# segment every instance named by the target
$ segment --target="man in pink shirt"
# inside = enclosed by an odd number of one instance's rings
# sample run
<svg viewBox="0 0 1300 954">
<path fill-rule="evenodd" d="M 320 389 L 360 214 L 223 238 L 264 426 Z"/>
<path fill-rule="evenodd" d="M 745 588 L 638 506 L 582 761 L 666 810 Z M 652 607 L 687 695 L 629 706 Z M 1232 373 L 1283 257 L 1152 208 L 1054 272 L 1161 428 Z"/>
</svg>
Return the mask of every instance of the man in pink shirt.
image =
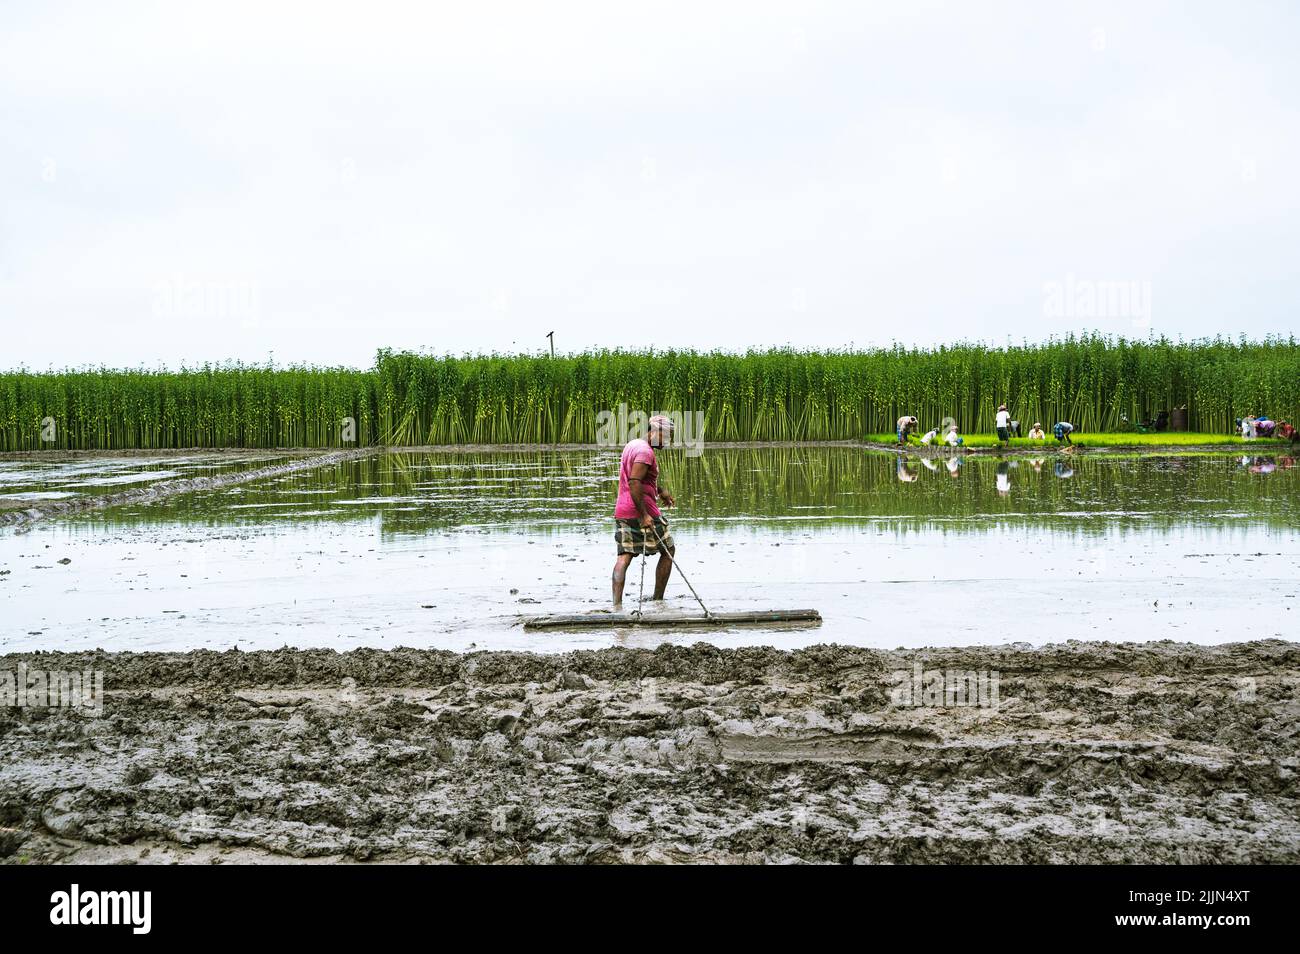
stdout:
<svg viewBox="0 0 1300 954">
<path fill-rule="evenodd" d="M 627 570 L 635 555 L 659 553 L 653 599 L 662 601 L 671 572 L 675 544 L 658 504 L 671 507 L 675 502 L 672 496 L 658 484 L 659 474 L 655 448 L 663 449 L 665 438 L 673 434 L 674 422 L 666 416 L 656 415 L 650 419 L 646 437 L 631 440 L 623 450 L 620 463 L 618 496 L 615 511 L 616 560 L 612 578 L 613 601 L 616 607 L 621 606 Z"/>
</svg>

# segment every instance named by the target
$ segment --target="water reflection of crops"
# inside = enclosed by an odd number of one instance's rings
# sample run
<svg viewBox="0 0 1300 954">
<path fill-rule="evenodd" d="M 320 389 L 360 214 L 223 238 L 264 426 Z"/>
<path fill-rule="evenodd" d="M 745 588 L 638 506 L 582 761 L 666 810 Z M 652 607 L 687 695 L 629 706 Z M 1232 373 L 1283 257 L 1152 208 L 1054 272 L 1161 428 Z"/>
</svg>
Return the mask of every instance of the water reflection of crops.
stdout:
<svg viewBox="0 0 1300 954">
<path fill-rule="evenodd" d="M 1300 470 L 1286 457 L 1241 458 L 1209 455 L 1156 458 L 1022 457 L 1000 462 L 990 457 L 967 457 L 958 465 L 947 459 L 896 458 L 847 448 L 766 448 L 709 451 L 696 459 L 669 452 L 661 459 L 665 482 L 678 498 L 677 522 L 727 525 L 873 527 L 877 522 L 901 528 L 942 528 L 965 531 L 1008 525 L 1043 526 L 1062 531 L 1189 525 L 1267 525 L 1294 530 Z M 205 525 L 379 519 L 385 533 L 418 534 L 432 530 L 585 529 L 603 533 L 612 512 L 617 454 L 537 452 L 484 454 L 389 454 L 229 491 L 187 495 L 160 505 L 85 518 L 110 522 L 171 518 Z"/>
</svg>

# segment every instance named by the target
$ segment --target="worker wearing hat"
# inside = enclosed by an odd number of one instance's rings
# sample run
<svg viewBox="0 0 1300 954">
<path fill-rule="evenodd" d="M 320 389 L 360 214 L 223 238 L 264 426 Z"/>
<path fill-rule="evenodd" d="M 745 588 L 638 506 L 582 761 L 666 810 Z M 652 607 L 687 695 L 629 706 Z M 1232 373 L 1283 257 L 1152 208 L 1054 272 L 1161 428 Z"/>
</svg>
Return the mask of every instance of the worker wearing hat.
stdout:
<svg viewBox="0 0 1300 954">
<path fill-rule="evenodd" d="M 996 431 L 999 445 L 1005 444 L 1009 447 L 1010 441 L 1010 416 L 1006 404 L 1000 404 L 996 414 Z"/>
</svg>

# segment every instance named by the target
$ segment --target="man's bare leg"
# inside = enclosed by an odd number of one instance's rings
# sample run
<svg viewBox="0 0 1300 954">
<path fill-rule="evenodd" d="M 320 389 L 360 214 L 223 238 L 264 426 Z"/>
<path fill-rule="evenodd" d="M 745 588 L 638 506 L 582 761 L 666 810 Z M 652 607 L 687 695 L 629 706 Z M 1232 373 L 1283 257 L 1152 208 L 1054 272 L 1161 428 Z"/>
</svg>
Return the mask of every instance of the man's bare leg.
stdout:
<svg viewBox="0 0 1300 954">
<path fill-rule="evenodd" d="M 663 600 L 672 568 L 672 557 L 675 557 L 675 548 L 670 547 L 661 552 L 656 568 L 653 600 Z"/>
<path fill-rule="evenodd" d="M 627 570 L 633 558 L 633 554 L 619 554 L 616 558 L 612 576 L 612 583 L 613 603 L 616 608 L 621 606 Z"/>
</svg>

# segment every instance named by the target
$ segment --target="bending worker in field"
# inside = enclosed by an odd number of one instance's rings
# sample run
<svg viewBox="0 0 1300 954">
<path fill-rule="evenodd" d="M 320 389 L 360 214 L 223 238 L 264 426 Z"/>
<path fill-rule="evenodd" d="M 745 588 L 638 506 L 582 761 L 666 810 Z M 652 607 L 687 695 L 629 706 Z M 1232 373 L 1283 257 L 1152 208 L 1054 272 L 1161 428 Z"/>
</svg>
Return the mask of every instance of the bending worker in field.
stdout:
<svg viewBox="0 0 1300 954">
<path fill-rule="evenodd" d="M 897 442 L 901 445 L 908 443 L 910 435 L 914 434 L 919 424 L 917 417 L 910 415 L 899 417 L 896 425 L 897 437 Z"/>
<path fill-rule="evenodd" d="M 612 577 L 613 600 L 615 607 L 621 606 L 627 570 L 635 556 L 660 553 L 655 572 L 653 600 L 662 600 L 671 574 L 675 544 L 659 506 L 672 507 L 676 500 L 658 483 L 659 473 L 655 449 L 662 449 L 666 438 L 670 437 L 675 426 L 671 418 L 658 414 L 650 419 L 646 437 L 631 440 L 623 450 L 619 470 L 619 483 L 615 514 L 616 560 Z"/>
</svg>

